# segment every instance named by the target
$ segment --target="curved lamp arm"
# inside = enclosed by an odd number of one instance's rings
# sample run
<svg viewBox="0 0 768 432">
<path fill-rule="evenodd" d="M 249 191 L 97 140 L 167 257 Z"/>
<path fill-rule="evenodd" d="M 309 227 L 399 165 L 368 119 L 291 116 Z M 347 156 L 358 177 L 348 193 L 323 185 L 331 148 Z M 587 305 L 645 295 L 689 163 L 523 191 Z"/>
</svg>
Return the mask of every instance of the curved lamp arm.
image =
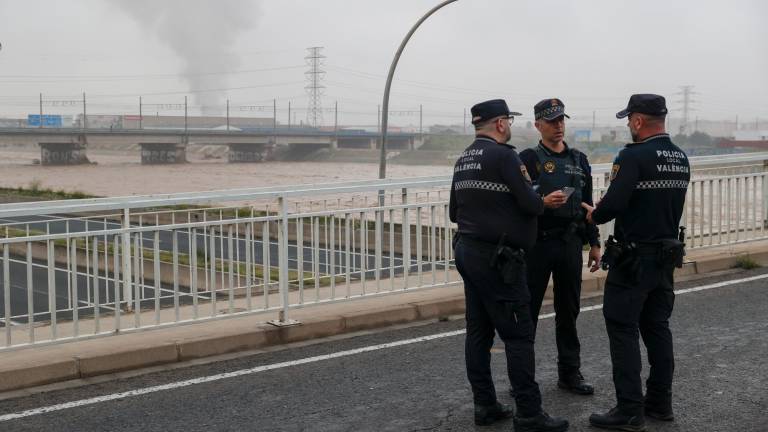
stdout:
<svg viewBox="0 0 768 432">
<path fill-rule="evenodd" d="M 390 90 L 394 74 L 401 55 L 410 38 L 424 21 L 437 11 L 447 5 L 459 0 L 447 0 L 436 6 L 424 15 L 411 29 L 405 37 L 398 49 L 392 62 L 389 71 L 385 87 L 382 106 L 381 133 L 381 150 L 380 157 L 379 178 L 382 179 L 386 178 L 386 149 Z"/>
</svg>

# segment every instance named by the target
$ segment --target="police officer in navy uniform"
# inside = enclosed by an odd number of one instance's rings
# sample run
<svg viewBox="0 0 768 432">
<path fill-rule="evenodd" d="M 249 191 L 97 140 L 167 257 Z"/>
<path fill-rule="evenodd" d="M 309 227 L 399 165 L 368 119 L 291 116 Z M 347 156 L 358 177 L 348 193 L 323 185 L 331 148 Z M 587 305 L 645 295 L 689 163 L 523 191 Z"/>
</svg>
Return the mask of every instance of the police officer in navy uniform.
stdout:
<svg viewBox="0 0 768 432">
<path fill-rule="evenodd" d="M 556 208 L 547 208 L 538 219 L 538 233 L 536 243 L 526 256 L 528 285 L 531 292 L 531 314 L 535 327 L 545 293 L 551 276 L 553 281 L 556 339 L 558 355 L 558 387 L 582 395 L 594 394 L 593 386 L 584 381 L 580 368 L 580 344 L 575 321 L 579 315 L 583 259 L 582 255 L 583 245 L 589 243 L 588 264 L 593 272 L 599 268 L 600 256 L 600 241 L 596 225 L 586 222 L 582 201 L 592 206 L 592 185 L 591 168 L 585 154 L 567 145 L 564 140 L 566 115 L 563 102 L 558 98 L 542 100 L 534 106 L 535 125 L 541 136 L 538 147 L 521 151 L 520 157 L 531 176 L 538 193 L 544 196 L 554 191 L 569 187 L 571 194 L 566 203 Z"/>
<path fill-rule="evenodd" d="M 459 226 L 454 244 L 456 266 L 465 283 L 467 333 L 465 347 L 467 375 L 472 388 L 475 407 L 475 424 L 486 425 L 513 415 L 513 410 L 497 401 L 490 365 L 490 352 L 496 330 L 505 347 L 509 380 L 516 393 L 517 414 L 514 419 L 515 431 L 564 431 L 568 429 L 568 421 L 551 417 L 542 410 L 540 390 L 535 380 L 534 332 L 530 311 L 530 295 L 526 283 L 524 254 L 535 242 L 536 218 L 544 209 L 544 201 L 532 188 L 530 178 L 513 146 L 507 144 L 511 136 L 511 124 L 516 113 L 510 112 L 505 101 L 498 99 L 476 104 L 471 110 L 477 138 L 462 154 L 455 165 L 450 197 L 450 219 Z M 565 202 L 564 193 L 557 191 L 547 198 L 549 202 Z"/>
<path fill-rule="evenodd" d="M 602 263 L 609 267 L 605 287 L 603 311 L 609 340 L 617 405 L 607 413 L 590 415 L 591 425 L 604 428 L 631 431 L 645 430 L 645 416 L 667 421 L 674 420 L 671 400 L 674 365 L 673 344 L 669 323 L 674 304 L 673 275 L 675 267 L 682 267 L 684 230 L 679 227 L 690 177 L 690 166 L 686 154 L 672 142 L 665 131 L 666 103 L 662 96 L 650 94 L 631 95 L 627 108 L 617 114 L 617 118 L 628 117 L 628 125 L 634 142 L 625 146 L 614 161 L 611 185 L 595 209 L 585 204 L 589 219 L 599 225 L 615 219 L 614 235 L 606 242 Z M 650 367 L 644 396 L 641 378 L 641 355 L 639 345 L 639 334 L 646 345 Z"/>
</svg>

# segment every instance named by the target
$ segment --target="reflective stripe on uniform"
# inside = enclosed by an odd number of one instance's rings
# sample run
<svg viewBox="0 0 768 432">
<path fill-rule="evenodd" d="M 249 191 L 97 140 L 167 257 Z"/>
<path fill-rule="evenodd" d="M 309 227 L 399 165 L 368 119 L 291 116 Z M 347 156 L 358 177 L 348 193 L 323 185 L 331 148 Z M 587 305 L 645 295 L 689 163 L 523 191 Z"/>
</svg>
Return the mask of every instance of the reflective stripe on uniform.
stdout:
<svg viewBox="0 0 768 432">
<path fill-rule="evenodd" d="M 650 189 L 684 189 L 688 187 L 689 182 L 686 180 L 654 180 L 652 181 L 641 181 L 636 185 L 636 189 L 643 189 L 641 190 Z"/>
<path fill-rule="evenodd" d="M 503 192 L 507 193 L 511 192 L 510 188 L 507 185 L 498 183 L 485 181 L 475 180 L 466 180 L 462 181 L 455 182 L 455 190 L 472 189 L 477 189 L 490 191 L 497 192 Z"/>
</svg>

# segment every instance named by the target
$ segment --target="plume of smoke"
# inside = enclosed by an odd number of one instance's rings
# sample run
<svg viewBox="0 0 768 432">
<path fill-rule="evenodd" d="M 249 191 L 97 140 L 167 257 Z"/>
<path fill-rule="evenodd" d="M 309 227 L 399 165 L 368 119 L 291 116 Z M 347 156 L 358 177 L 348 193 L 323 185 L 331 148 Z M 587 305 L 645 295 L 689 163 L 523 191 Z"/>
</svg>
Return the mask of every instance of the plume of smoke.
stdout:
<svg viewBox="0 0 768 432">
<path fill-rule="evenodd" d="M 257 23 L 261 0 L 109 0 L 113 4 L 136 20 L 142 28 L 150 32 L 175 52 L 184 62 L 183 73 L 193 94 L 194 102 L 201 106 L 204 114 L 220 113 L 224 100 L 224 93 L 204 90 L 226 88 L 229 80 L 227 75 L 210 73 L 236 70 L 240 61 L 233 48 L 239 36 L 250 29 Z"/>
</svg>

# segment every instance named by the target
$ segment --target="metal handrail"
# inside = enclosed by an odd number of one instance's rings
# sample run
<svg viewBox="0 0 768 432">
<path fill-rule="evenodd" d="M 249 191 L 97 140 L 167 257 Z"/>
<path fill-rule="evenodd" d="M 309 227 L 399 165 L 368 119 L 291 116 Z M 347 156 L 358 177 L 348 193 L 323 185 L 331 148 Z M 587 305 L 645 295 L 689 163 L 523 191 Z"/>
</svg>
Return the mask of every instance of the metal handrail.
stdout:
<svg viewBox="0 0 768 432">
<path fill-rule="evenodd" d="M 187 204 L 212 204 L 231 201 L 274 199 L 282 197 L 295 197 L 364 192 L 377 192 L 383 190 L 448 187 L 451 181 L 451 176 L 440 176 L 394 179 L 353 181 L 349 182 L 236 189 L 164 194 L 71 200 L 0 204 L 0 218 L 9 217 L 57 214 L 159 207 Z M 695 168 L 712 167 L 747 162 L 768 161 L 768 153 L 756 153 L 721 156 L 690 157 L 691 165 Z M 601 174 L 610 171 L 612 164 L 596 164 L 592 166 L 593 174 Z"/>
<path fill-rule="evenodd" d="M 442 176 L 438 177 L 424 177 L 384 180 L 373 180 L 339 183 L 252 188 L 168 194 L 106 198 L 98 198 L 36 202 L 0 204 L 0 217 L 10 217 L 114 210 L 171 206 L 185 204 L 206 204 L 233 201 L 272 199 L 283 197 L 293 197 L 362 192 L 408 188 L 426 188 L 450 185 L 451 176 Z"/>
</svg>

